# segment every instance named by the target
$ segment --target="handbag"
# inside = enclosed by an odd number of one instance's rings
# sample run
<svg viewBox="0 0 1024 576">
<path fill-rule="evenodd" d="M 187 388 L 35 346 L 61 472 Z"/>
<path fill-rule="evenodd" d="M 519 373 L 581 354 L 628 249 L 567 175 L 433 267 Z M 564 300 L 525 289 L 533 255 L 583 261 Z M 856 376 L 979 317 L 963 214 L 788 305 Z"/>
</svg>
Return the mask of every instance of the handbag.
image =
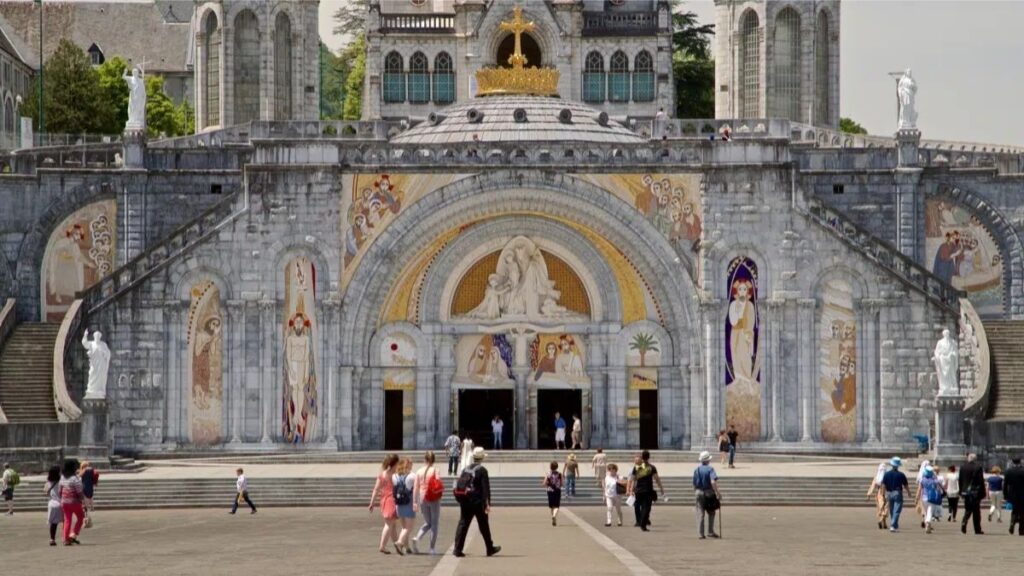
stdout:
<svg viewBox="0 0 1024 576">
<path fill-rule="evenodd" d="M 627 497 L 626 501 L 626 505 L 630 507 L 634 506 L 636 502 L 636 498 L 635 495 L 631 495 Z"/>
</svg>

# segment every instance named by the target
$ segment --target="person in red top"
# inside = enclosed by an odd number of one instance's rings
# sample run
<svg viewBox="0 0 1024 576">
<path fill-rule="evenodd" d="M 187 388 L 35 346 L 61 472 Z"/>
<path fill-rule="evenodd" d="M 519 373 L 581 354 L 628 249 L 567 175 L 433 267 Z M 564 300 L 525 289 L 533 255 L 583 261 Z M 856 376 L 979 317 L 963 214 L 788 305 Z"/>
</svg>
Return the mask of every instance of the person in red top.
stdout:
<svg viewBox="0 0 1024 576">
<path fill-rule="evenodd" d="M 80 464 L 75 460 L 66 460 L 63 466 L 62 473 L 63 477 L 60 482 L 60 495 L 64 521 L 63 535 L 64 545 L 80 544 L 77 538 L 83 527 L 84 517 L 83 502 L 85 497 L 81 479 L 76 475 Z M 75 524 L 73 529 L 71 523 L 74 516 Z"/>
<path fill-rule="evenodd" d="M 378 477 L 372 493 L 369 507 L 370 513 L 374 510 L 377 499 L 379 495 L 384 526 L 382 530 L 379 548 L 379 553 L 390 554 L 386 547 L 386 543 L 390 538 L 398 555 L 404 555 L 397 542 L 398 536 L 397 522 L 398 518 L 398 513 L 394 498 L 392 477 L 396 471 L 399 460 L 398 454 L 388 454 L 382 463 L 382 469 Z"/>
</svg>

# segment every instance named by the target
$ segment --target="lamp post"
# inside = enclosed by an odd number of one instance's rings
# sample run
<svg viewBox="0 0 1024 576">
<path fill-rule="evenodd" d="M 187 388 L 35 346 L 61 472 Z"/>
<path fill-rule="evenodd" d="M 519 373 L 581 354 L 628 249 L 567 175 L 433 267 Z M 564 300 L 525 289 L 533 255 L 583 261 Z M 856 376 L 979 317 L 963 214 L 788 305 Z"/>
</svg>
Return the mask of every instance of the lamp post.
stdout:
<svg viewBox="0 0 1024 576">
<path fill-rule="evenodd" d="M 38 81 L 38 113 L 39 111 L 38 133 L 41 135 L 44 131 L 45 106 L 44 105 L 44 75 L 43 34 L 44 30 L 43 25 L 43 7 L 42 0 L 34 0 L 39 8 L 39 51 L 38 56 L 39 60 Z"/>
</svg>

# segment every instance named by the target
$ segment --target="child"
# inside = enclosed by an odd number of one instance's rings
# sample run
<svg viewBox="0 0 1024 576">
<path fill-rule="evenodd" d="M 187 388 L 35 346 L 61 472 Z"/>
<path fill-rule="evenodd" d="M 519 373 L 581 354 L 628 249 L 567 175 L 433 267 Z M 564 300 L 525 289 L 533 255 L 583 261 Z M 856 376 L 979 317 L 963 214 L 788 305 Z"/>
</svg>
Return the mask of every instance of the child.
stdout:
<svg viewBox="0 0 1024 576">
<path fill-rule="evenodd" d="M 612 522 L 613 512 L 613 508 L 616 513 L 619 527 L 622 527 L 622 496 L 626 491 L 626 484 L 624 479 L 620 479 L 618 475 L 618 468 L 616 464 L 612 463 L 607 465 L 607 473 L 604 483 L 604 492 L 606 508 L 606 521 L 605 526 L 610 527 Z"/>
<path fill-rule="evenodd" d="M 552 526 L 557 526 L 557 516 L 560 506 L 562 482 L 563 478 L 561 473 L 558 470 L 558 463 L 554 461 L 550 463 L 550 472 L 543 480 L 542 485 L 546 487 L 549 507 L 551 511 L 551 520 Z"/>
<path fill-rule="evenodd" d="M 247 487 L 247 480 L 241 467 L 236 470 L 237 477 L 236 484 L 236 496 L 230 514 L 235 514 L 237 510 L 239 503 L 244 500 L 251 508 L 251 514 L 256 514 L 257 510 L 255 506 L 249 497 Z"/>
</svg>

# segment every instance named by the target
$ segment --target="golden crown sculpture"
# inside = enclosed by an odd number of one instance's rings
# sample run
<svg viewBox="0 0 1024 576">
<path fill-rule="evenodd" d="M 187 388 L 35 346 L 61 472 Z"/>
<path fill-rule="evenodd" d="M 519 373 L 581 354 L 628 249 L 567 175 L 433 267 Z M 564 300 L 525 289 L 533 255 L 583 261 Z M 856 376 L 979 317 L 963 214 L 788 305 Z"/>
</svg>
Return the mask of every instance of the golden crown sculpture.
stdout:
<svg viewBox="0 0 1024 576">
<path fill-rule="evenodd" d="M 560 75 L 556 69 L 552 68 L 525 67 L 527 60 L 521 50 L 521 33 L 535 30 L 535 23 L 522 21 L 522 8 L 517 5 L 514 9 L 514 19 L 510 22 L 501 22 L 499 29 L 513 33 L 515 38 L 513 54 L 507 59 L 512 68 L 486 68 L 476 71 L 477 85 L 477 96 L 508 94 L 514 94 L 544 96 L 558 96 L 557 86 Z"/>
</svg>

